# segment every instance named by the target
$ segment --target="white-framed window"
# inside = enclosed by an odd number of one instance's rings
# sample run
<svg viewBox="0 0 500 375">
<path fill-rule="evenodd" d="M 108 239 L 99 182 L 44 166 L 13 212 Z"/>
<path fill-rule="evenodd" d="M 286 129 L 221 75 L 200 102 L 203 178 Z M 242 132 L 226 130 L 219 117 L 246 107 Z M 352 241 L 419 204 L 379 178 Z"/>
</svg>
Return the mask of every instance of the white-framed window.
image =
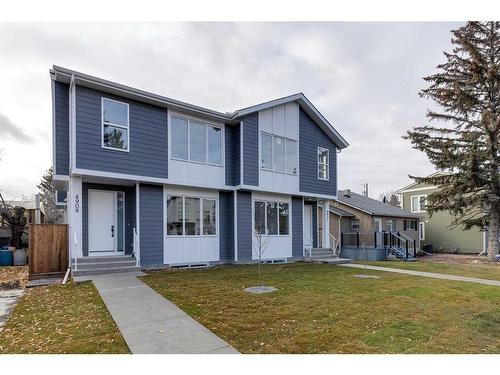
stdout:
<svg viewBox="0 0 500 375">
<path fill-rule="evenodd" d="M 170 136 L 171 158 L 191 162 L 221 166 L 222 162 L 223 141 L 222 136 L 222 127 L 217 125 L 197 120 L 176 115 L 170 116 Z"/>
<path fill-rule="evenodd" d="M 318 179 L 328 181 L 329 179 L 329 150 L 327 149 L 322 147 L 318 147 L 317 149 L 318 167 Z"/>
<path fill-rule="evenodd" d="M 382 219 L 380 218 L 374 218 L 374 231 L 378 232 L 382 232 Z"/>
<path fill-rule="evenodd" d="M 391 232 L 395 231 L 395 227 L 394 223 L 395 224 L 393 220 L 387 220 L 386 225 L 386 230 L 387 232 Z"/>
<path fill-rule="evenodd" d="M 425 240 L 425 223 L 421 221 L 420 223 L 419 221 L 419 239 L 421 240 Z"/>
<path fill-rule="evenodd" d="M 290 218 L 289 203 L 273 201 L 254 201 L 254 229 L 258 234 L 273 235 L 289 235 Z"/>
<path fill-rule="evenodd" d="M 357 231 L 360 229 L 360 220 L 355 218 L 354 218 L 352 219 L 351 220 L 351 229 Z"/>
<path fill-rule="evenodd" d="M 212 198 L 205 198 L 185 196 L 169 196 L 167 198 L 167 236 L 213 236 L 217 234 L 217 200 Z"/>
<path fill-rule="evenodd" d="M 418 229 L 417 224 L 418 220 L 404 220 L 404 230 L 412 230 L 417 231 Z"/>
<path fill-rule="evenodd" d="M 297 152 L 296 141 L 294 140 L 274 135 L 265 132 L 261 132 L 261 168 L 267 170 L 283 173 L 295 175 L 297 174 Z"/>
<path fill-rule="evenodd" d="M 425 207 L 426 203 L 427 195 L 418 195 L 414 196 L 411 196 L 411 212 L 417 213 L 426 211 Z"/>
<path fill-rule="evenodd" d="M 102 135 L 102 148 L 129 152 L 129 105 L 130 104 L 102 97 L 101 100 L 101 113 Z"/>
</svg>

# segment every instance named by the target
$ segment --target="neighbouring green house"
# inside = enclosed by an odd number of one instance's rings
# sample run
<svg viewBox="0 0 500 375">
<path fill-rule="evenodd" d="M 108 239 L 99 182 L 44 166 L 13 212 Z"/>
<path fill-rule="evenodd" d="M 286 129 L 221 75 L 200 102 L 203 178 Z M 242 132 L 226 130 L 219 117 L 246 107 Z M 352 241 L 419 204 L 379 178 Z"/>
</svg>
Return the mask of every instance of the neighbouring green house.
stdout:
<svg viewBox="0 0 500 375">
<path fill-rule="evenodd" d="M 435 252 L 455 252 L 462 253 L 477 254 L 486 249 L 487 242 L 486 237 L 486 232 L 474 228 L 467 231 L 457 228 L 450 228 L 453 217 L 449 212 L 440 212 L 436 213 L 430 218 L 425 209 L 425 203 L 428 195 L 437 190 L 437 186 L 413 183 L 396 191 L 400 195 L 401 205 L 402 209 L 421 215 L 421 219 L 419 223 L 420 243 L 422 248 L 426 245 L 432 245 Z M 436 172 L 430 176 L 433 176 L 443 172 Z"/>
</svg>

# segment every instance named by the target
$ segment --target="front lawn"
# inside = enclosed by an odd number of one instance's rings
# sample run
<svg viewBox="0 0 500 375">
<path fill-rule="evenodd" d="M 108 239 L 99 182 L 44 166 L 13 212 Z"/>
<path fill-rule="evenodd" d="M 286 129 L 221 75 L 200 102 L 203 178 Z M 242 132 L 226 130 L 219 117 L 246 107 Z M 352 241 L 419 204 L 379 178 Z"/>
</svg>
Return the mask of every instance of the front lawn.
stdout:
<svg viewBox="0 0 500 375">
<path fill-rule="evenodd" d="M 277 287 L 279 291 L 269 294 L 254 295 L 243 291 L 245 287 L 257 285 L 257 266 L 225 266 L 203 269 L 164 271 L 152 272 L 141 279 L 243 353 L 500 353 L 500 287 L 448 281 L 383 272 L 367 271 L 381 279 L 361 279 L 353 276 L 364 270 L 317 264 L 298 263 L 285 265 L 263 265 L 264 284 Z"/>
<path fill-rule="evenodd" d="M 28 278 L 28 266 L 0 266 L 0 289 L 7 289 L 23 287 L 26 285 Z"/>
<path fill-rule="evenodd" d="M 490 266 L 481 264 L 458 264 L 439 262 L 432 262 L 432 259 L 426 259 L 425 261 L 405 262 L 397 260 L 391 261 L 365 262 L 357 262 L 359 263 L 379 266 L 412 270 L 456 275 L 461 276 L 495 280 L 500 280 L 500 263 L 498 267 L 494 264 Z"/>
<path fill-rule="evenodd" d="M 29 289 L 16 306 L 9 320 L 0 335 L 0 353 L 129 353 L 129 349 L 95 288 L 91 282 L 84 283 L 74 283 Z"/>
</svg>

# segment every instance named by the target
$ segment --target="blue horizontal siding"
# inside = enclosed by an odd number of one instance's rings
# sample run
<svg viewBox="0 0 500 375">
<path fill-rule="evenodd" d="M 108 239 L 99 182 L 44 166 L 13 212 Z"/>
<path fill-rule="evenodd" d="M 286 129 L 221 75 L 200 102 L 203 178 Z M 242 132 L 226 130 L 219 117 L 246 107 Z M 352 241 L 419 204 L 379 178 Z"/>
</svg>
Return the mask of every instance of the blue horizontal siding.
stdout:
<svg viewBox="0 0 500 375">
<path fill-rule="evenodd" d="M 292 257 L 303 257 L 303 197 L 292 197 Z"/>
<path fill-rule="evenodd" d="M 219 194 L 219 229 L 220 251 L 220 261 L 227 261 L 234 260 L 234 192 L 225 192 L 221 191 Z"/>
<path fill-rule="evenodd" d="M 69 93 L 69 85 L 59 82 L 54 82 L 54 121 L 55 119 L 54 127 L 55 127 L 54 131 L 55 157 L 54 173 L 60 175 L 69 175 Z"/>
<path fill-rule="evenodd" d="M 330 195 L 336 195 L 337 187 L 336 175 L 337 161 L 337 150 L 335 144 L 319 126 L 300 108 L 299 119 L 299 170 L 300 176 L 299 183 L 301 192 Z M 318 179 L 318 147 L 322 147 L 329 150 L 329 180 L 327 181 Z"/>
<path fill-rule="evenodd" d="M 258 157 L 259 153 L 258 112 L 256 112 L 242 118 L 243 126 L 242 130 L 243 134 L 243 145 L 242 149 L 243 159 L 243 184 L 257 186 L 259 185 L 259 162 Z"/>
<path fill-rule="evenodd" d="M 225 169 L 226 185 L 231 186 L 235 186 L 240 184 L 240 124 L 234 125 L 225 125 Z"/>
<path fill-rule="evenodd" d="M 140 212 L 140 257 L 141 265 L 146 266 L 159 266 L 163 264 L 163 229 L 164 225 L 163 218 L 163 187 L 159 185 L 149 185 L 141 184 L 140 189 L 139 200 L 140 204 L 139 208 Z"/>
<path fill-rule="evenodd" d="M 237 193 L 237 243 L 238 261 L 251 260 L 252 258 L 252 197 L 251 192 L 239 191 Z"/>
<path fill-rule="evenodd" d="M 167 111 L 164 109 L 106 94 L 87 88 L 77 86 L 76 97 L 76 164 L 78 168 L 160 178 L 168 178 Z M 106 149 L 102 148 L 101 101 L 102 97 L 118 100 L 129 104 L 129 123 L 130 139 L 129 152 Z"/>
</svg>

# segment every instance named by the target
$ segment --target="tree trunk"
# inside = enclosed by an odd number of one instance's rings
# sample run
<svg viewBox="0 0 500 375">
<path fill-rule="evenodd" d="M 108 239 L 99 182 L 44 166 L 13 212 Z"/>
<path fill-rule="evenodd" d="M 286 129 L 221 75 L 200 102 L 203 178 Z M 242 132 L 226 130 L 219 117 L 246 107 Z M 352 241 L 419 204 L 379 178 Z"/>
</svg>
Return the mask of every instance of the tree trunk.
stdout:
<svg viewBox="0 0 500 375">
<path fill-rule="evenodd" d="M 488 245 L 487 252 L 488 260 L 492 261 L 496 261 L 496 256 L 499 252 L 498 238 L 499 214 L 498 210 L 493 210 L 490 214 L 488 230 Z"/>
</svg>

